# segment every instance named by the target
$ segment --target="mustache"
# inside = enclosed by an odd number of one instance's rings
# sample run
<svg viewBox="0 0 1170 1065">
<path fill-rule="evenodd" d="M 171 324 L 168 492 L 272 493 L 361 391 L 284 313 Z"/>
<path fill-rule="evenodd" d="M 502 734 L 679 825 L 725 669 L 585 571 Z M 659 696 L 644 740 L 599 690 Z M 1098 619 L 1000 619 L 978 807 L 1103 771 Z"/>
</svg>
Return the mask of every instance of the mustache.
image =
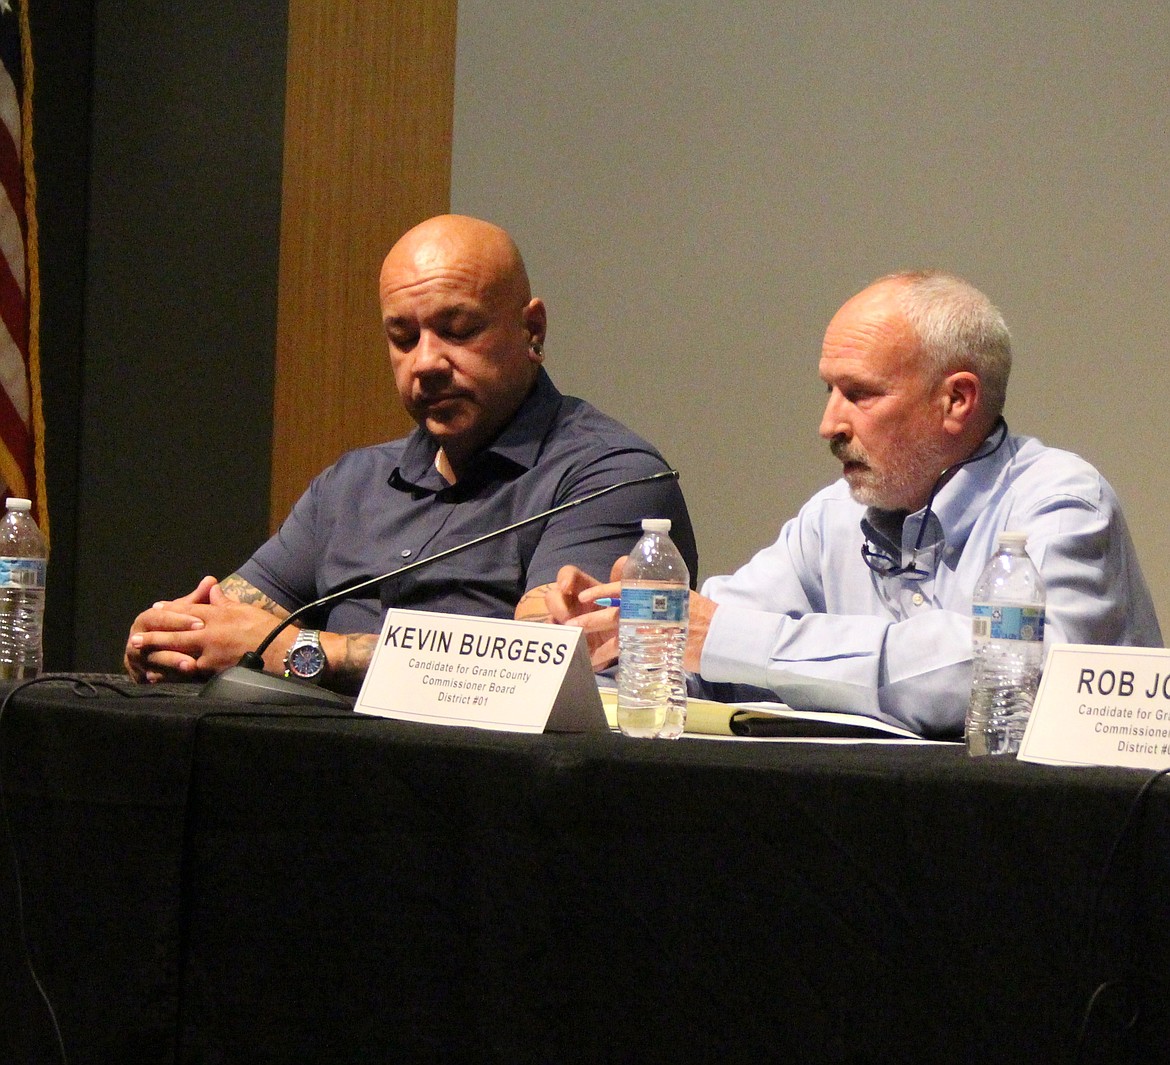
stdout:
<svg viewBox="0 0 1170 1065">
<path fill-rule="evenodd" d="M 868 456 L 864 450 L 841 437 L 835 437 L 830 442 L 829 446 L 833 457 L 843 462 L 868 464 Z"/>
<path fill-rule="evenodd" d="M 420 388 L 415 392 L 414 399 L 419 402 L 430 403 L 436 403 L 466 398 L 466 393 L 460 390 L 438 387 L 429 390 L 426 386 Z"/>
</svg>

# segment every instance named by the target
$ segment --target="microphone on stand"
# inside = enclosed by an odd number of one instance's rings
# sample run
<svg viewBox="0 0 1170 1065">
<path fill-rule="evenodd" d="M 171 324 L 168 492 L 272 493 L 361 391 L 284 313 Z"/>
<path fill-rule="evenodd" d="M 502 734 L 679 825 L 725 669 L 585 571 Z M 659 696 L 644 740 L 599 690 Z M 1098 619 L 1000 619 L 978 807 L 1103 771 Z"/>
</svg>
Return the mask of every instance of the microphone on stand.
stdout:
<svg viewBox="0 0 1170 1065">
<path fill-rule="evenodd" d="M 610 485 L 455 546 L 378 576 L 359 581 L 299 607 L 277 623 L 255 650 L 246 652 L 237 664 L 216 675 L 203 685 L 199 696 L 230 702 L 289 704 L 315 703 L 352 710 L 354 698 L 336 693 L 295 677 L 285 677 L 263 671 L 263 653 L 286 628 L 308 612 L 354 594 L 391 578 L 397 577 L 601 497 L 617 490 L 665 479 L 678 479 L 678 470 L 669 469 Z"/>
</svg>

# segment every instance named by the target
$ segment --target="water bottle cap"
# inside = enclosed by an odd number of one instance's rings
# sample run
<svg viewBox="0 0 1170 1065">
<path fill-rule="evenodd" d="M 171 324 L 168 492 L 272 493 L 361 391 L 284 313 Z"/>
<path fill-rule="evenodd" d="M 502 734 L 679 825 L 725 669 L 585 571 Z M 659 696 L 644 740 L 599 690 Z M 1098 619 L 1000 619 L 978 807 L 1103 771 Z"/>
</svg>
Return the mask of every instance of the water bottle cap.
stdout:
<svg viewBox="0 0 1170 1065">
<path fill-rule="evenodd" d="M 644 518 L 641 523 L 642 530 L 645 532 L 651 532 L 668 533 L 671 528 L 671 519 L 659 518 Z"/>
<path fill-rule="evenodd" d="M 6 502 L 6 510 L 22 512 L 30 512 L 32 504 L 29 499 L 17 497 L 9 497 Z"/>
<path fill-rule="evenodd" d="M 997 546 L 1015 546 L 1022 547 L 1026 544 L 1027 538 L 1027 534 L 1023 532 L 1009 531 L 1003 531 L 998 534 L 997 541 Z"/>
</svg>

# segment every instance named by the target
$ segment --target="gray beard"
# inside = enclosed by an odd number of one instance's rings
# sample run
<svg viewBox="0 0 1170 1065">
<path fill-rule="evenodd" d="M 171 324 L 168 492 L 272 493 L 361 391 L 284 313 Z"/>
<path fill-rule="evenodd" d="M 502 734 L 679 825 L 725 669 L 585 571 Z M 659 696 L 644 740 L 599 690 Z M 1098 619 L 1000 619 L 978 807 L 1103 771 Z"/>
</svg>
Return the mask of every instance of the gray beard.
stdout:
<svg viewBox="0 0 1170 1065">
<path fill-rule="evenodd" d="M 858 446 L 832 441 L 829 448 L 840 461 L 862 462 L 868 467 L 860 484 L 850 486 L 851 496 L 858 503 L 881 510 L 912 512 L 924 505 L 925 497 L 945 466 L 941 446 L 934 444 L 913 449 L 907 448 L 881 473 L 876 473 L 871 466 L 868 454 Z"/>
</svg>

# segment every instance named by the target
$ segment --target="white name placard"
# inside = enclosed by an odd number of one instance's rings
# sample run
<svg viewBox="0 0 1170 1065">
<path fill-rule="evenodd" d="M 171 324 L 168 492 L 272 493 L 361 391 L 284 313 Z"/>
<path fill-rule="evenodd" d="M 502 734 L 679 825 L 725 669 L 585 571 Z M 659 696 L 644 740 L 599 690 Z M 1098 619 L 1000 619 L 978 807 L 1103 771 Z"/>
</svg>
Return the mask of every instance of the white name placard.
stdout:
<svg viewBox="0 0 1170 1065">
<path fill-rule="evenodd" d="M 522 732 L 579 731 L 608 728 L 582 631 L 574 627 L 418 611 L 390 609 L 354 709 L 361 713 L 430 723 Z"/>
<path fill-rule="evenodd" d="M 1050 647 L 1041 683 L 1018 756 L 1020 760 L 1051 764 L 1113 766 L 1153 769 L 1170 768 L 1170 650 L 1070 644 L 1060 644 Z"/>
</svg>

